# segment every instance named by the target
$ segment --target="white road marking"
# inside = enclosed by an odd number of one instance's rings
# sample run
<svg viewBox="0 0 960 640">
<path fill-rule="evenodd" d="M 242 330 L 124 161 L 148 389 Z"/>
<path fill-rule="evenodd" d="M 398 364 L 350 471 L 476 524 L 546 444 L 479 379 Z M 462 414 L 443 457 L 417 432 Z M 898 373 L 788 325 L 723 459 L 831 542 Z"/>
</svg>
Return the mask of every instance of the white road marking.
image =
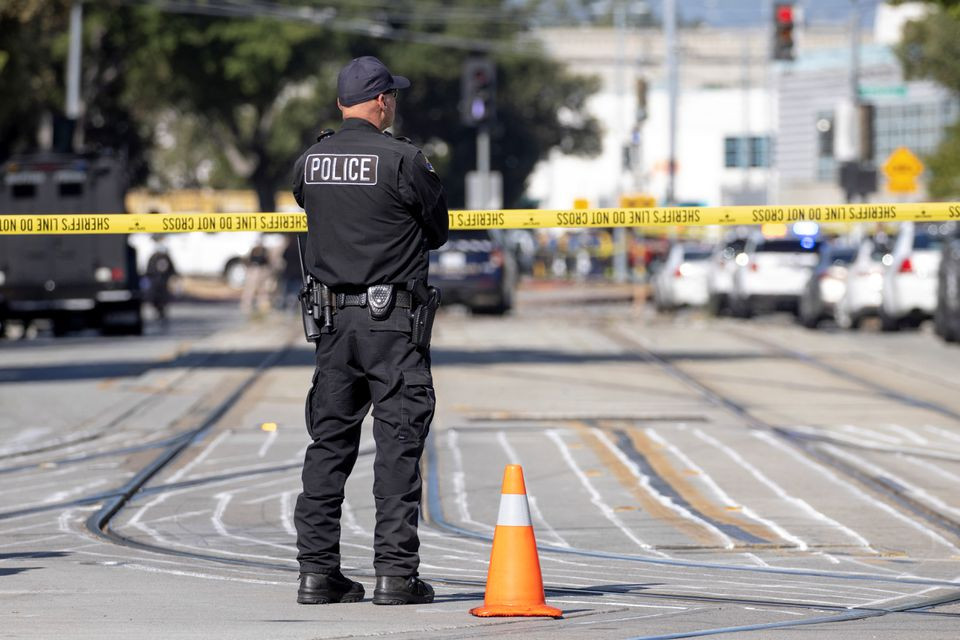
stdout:
<svg viewBox="0 0 960 640">
<path fill-rule="evenodd" d="M 879 476 L 891 479 L 898 485 L 902 487 L 922 501 L 942 512 L 950 514 L 956 517 L 960 517 L 960 510 L 948 504 L 944 501 L 889 470 L 869 461 L 862 457 L 846 451 L 832 445 L 824 445 L 824 449 L 836 456 L 843 459 L 852 464 Z M 949 543 L 946 539 L 935 534 L 939 540 Z M 953 547 L 959 554 L 960 549 Z"/>
<path fill-rule="evenodd" d="M 534 494 L 530 493 L 528 488 L 527 497 L 529 506 L 532 514 L 541 526 L 537 529 L 545 529 L 547 533 L 552 540 L 551 544 L 563 547 L 570 547 L 570 544 L 559 534 L 554 529 L 546 520 L 539 508 Z M 519 454 L 509 442 L 504 431 L 499 431 L 497 439 L 512 464 L 522 464 Z"/>
<path fill-rule="evenodd" d="M 824 465 L 807 459 L 787 445 L 778 441 L 770 434 L 762 432 L 753 432 L 754 436 L 763 440 L 772 446 L 786 452 L 805 465 L 816 469 L 823 475 L 831 479 L 837 484 L 842 485 L 855 495 L 911 527 L 920 531 L 926 535 L 943 544 L 955 553 L 960 553 L 959 549 L 941 536 L 917 522 L 907 517 L 892 507 L 874 498 L 851 483 L 840 478 Z"/>
<path fill-rule="evenodd" d="M 659 502 L 685 519 L 689 520 L 709 531 L 720 541 L 721 546 L 727 549 L 733 549 L 735 545 L 731 538 L 710 522 L 696 516 L 682 506 L 675 503 L 673 499 L 662 494 L 653 487 L 649 477 L 641 471 L 639 467 L 625 455 L 623 451 L 612 442 L 609 437 L 603 430 L 593 427 L 592 431 L 597 437 L 618 459 L 621 463 L 625 465 L 638 480 L 641 487 Z"/>
<path fill-rule="evenodd" d="M 233 492 L 223 492 L 215 495 L 214 497 L 217 501 L 217 506 L 210 518 L 212 524 L 214 528 L 221 536 L 226 537 L 244 542 L 248 542 L 259 545 L 264 545 L 290 552 L 295 553 L 297 549 L 295 545 L 275 543 L 260 538 L 256 538 L 235 534 L 228 531 L 223 521 L 223 517 L 228 506 L 233 496 Z"/>
<path fill-rule="evenodd" d="M 581 625 L 583 626 L 597 624 L 606 624 L 644 619 L 659 618 L 676 614 L 677 613 L 658 613 L 636 616 L 630 616 L 615 618 L 604 618 L 600 620 L 579 621 L 570 623 L 567 623 L 574 626 Z M 700 608 L 685 610 L 688 613 L 704 609 Z"/>
<path fill-rule="evenodd" d="M 571 603 L 574 604 L 585 604 L 596 605 L 601 604 L 605 606 L 620 606 L 633 608 L 681 610 L 685 611 L 690 609 L 688 607 L 661 605 L 652 605 L 633 603 L 608 601 L 604 598 L 601 603 L 596 600 L 573 600 L 565 598 L 557 601 L 561 604 Z"/>
<path fill-rule="evenodd" d="M 862 435 L 874 441 L 878 440 L 890 444 L 903 444 L 903 439 L 894 436 L 886 435 L 876 431 L 849 424 L 845 424 L 840 427 L 840 429 L 849 433 Z"/>
<path fill-rule="evenodd" d="M 741 507 L 740 511 L 746 516 L 763 524 L 779 535 L 783 539 L 792 543 L 800 550 L 805 550 L 809 548 L 807 543 L 797 536 L 787 531 L 780 525 L 766 518 L 761 517 L 749 507 L 734 500 L 700 467 L 674 445 L 664 438 L 653 428 L 648 428 L 644 430 L 655 442 L 662 445 L 690 469 L 697 472 L 697 477 L 702 480 L 714 493 L 723 505 L 737 505 Z"/>
<path fill-rule="evenodd" d="M 916 444 L 923 445 L 928 445 L 929 441 L 916 433 L 912 430 L 896 424 L 889 424 L 888 427 L 893 430 L 904 435 L 904 437 Z"/>
<path fill-rule="evenodd" d="M 139 564 L 134 564 L 124 563 L 116 566 L 119 567 L 153 573 L 163 574 L 212 580 L 275 586 L 282 586 L 289 589 L 290 582 L 271 581 L 259 579 L 243 578 L 210 574 L 193 571 L 166 569 Z"/>
<path fill-rule="evenodd" d="M 702 440 L 722 451 L 742 468 L 749 472 L 753 477 L 776 494 L 779 498 L 794 505 L 814 519 L 825 523 L 838 530 L 855 541 L 858 545 L 872 553 L 878 553 L 862 535 L 815 509 L 803 499 L 790 495 L 786 491 L 744 458 L 736 451 L 698 428 L 694 428 L 693 433 Z"/>
<path fill-rule="evenodd" d="M 616 515 L 613 509 L 603 501 L 602 497 L 590 481 L 574 459 L 568 447 L 558 432 L 554 429 L 548 429 L 546 434 L 557 446 L 567 464 L 574 472 L 590 496 L 591 501 L 604 515 L 614 525 L 630 540 L 643 549 L 662 557 L 669 557 L 635 535 Z"/>
<path fill-rule="evenodd" d="M 494 530 L 493 526 L 475 521 L 471 516 L 468 508 L 462 455 L 458 443 L 457 430 L 452 429 L 447 432 L 447 441 L 454 460 L 454 469 L 452 475 L 452 481 L 454 492 L 454 502 L 458 509 L 461 522 L 477 527 L 489 532 Z"/>
<path fill-rule="evenodd" d="M 938 466 L 929 460 L 918 458 L 914 456 L 905 454 L 898 454 L 897 457 L 916 466 L 920 467 L 925 471 L 932 472 L 936 475 L 960 486 L 960 476 L 944 469 Z"/>
<path fill-rule="evenodd" d="M 47 541 L 64 537 L 69 534 L 62 533 L 36 538 L 30 537 L 32 538 L 1 544 L 0 543 L 0 548 L 4 548 L 16 546 L 32 546 L 39 542 Z"/>
<path fill-rule="evenodd" d="M 223 440 L 233 432 L 228 430 L 221 433 L 215 438 L 192 460 L 175 472 L 167 479 L 167 483 L 170 484 L 177 482 L 195 467 L 202 463 Z M 126 524 L 140 528 L 139 521 L 148 510 L 163 503 L 169 496 L 177 492 L 164 492 L 139 509 Z"/>
<path fill-rule="evenodd" d="M 930 425 L 925 425 L 924 428 L 926 430 L 941 436 L 949 440 L 960 442 L 960 434 L 955 433 L 951 431 L 935 426 Z"/>
<path fill-rule="evenodd" d="M 801 616 L 805 614 L 799 612 L 793 611 L 764 608 L 756 607 L 744 606 L 743 609 L 752 611 L 773 612 L 779 613 L 787 615 L 797 616 Z"/>
</svg>

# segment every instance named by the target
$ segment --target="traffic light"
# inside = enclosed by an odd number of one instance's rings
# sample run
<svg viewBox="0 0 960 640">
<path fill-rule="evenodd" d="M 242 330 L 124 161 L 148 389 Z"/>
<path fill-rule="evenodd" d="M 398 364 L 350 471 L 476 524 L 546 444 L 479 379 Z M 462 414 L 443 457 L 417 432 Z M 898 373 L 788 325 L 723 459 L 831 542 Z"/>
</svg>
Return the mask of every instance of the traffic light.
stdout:
<svg viewBox="0 0 960 640">
<path fill-rule="evenodd" d="M 795 8 L 793 3 L 775 3 L 774 8 L 774 27 L 773 60 L 794 60 L 795 56 L 794 22 L 795 14 Z"/>
<path fill-rule="evenodd" d="M 491 122 L 495 117 L 496 75 L 496 68 L 494 62 L 487 58 L 468 58 L 463 65 L 462 79 L 461 114 L 463 123 L 469 126 L 475 126 Z"/>
</svg>

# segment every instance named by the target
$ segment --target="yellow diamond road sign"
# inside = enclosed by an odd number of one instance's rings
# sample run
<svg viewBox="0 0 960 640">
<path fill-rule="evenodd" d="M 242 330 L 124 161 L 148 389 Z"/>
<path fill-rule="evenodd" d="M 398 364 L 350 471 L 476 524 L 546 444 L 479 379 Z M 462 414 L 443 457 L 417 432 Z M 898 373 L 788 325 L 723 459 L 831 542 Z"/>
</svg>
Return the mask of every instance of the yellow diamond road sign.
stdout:
<svg viewBox="0 0 960 640">
<path fill-rule="evenodd" d="M 917 188 L 916 179 L 924 170 L 924 164 L 906 147 L 899 147 L 893 151 L 882 167 L 884 173 L 888 179 L 888 190 L 892 192 L 905 193 L 915 192 Z"/>
</svg>

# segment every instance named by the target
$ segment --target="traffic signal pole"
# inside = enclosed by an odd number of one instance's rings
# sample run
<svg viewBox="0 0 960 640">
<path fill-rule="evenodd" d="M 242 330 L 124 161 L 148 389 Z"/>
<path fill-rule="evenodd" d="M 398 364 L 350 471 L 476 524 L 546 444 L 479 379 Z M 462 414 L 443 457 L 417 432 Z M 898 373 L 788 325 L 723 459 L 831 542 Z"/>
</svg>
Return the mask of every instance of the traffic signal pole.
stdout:
<svg viewBox="0 0 960 640">
<path fill-rule="evenodd" d="M 73 0 L 71 7 L 69 26 L 69 39 L 66 75 L 66 92 L 65 115 L 68 122 L 68 129 L 67 142 L 71 149 L 75 147 L 77 123 L 81 112 L 80 101 L 81 61 L 82 47 L 82 30 L 83 8 L 82 0 Z"/>
<path fill-rule="evenodd" d="M 476 146 L 476 165 L 479 178 L 480 200 L 482 204 L 482 209 L 489 209 L 491 204 L 490 183 L 490 136 L 488 127 L 482 124 L 477 127 Z"/>
<path fill-rule="evenodd" d="M 678 70 L 676 32 L 677 23 L 676 0 L 665 0 L 663 7 L 666 43 L 666 54 L 668 81 L 669 116 L 668 149 L 668 178 L 665 205 L 672 206 L 675 201 L 676 160 L 676 143 L 678 107 Z"/>
</svg>

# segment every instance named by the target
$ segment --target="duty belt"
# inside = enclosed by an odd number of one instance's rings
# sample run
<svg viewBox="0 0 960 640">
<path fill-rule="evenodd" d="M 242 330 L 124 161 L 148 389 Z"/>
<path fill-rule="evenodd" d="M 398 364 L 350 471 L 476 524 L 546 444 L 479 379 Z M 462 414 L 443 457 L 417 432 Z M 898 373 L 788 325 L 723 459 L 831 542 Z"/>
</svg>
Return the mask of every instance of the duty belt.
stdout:
<svg viewBox="0 0 960 640">
<path fill-rule="evenodd" d="M 356 293 L 335 293 L 335 304 L 338 309 L 349 306 L 366 307 L 368 303 L 367 299 L 368 295 L 366 291 Z M 412 296 L 410 292 L 406 290 L 397 290 L 395 293 L 395 307 L 410 309 L 412 306 Z"/>
</svg>

